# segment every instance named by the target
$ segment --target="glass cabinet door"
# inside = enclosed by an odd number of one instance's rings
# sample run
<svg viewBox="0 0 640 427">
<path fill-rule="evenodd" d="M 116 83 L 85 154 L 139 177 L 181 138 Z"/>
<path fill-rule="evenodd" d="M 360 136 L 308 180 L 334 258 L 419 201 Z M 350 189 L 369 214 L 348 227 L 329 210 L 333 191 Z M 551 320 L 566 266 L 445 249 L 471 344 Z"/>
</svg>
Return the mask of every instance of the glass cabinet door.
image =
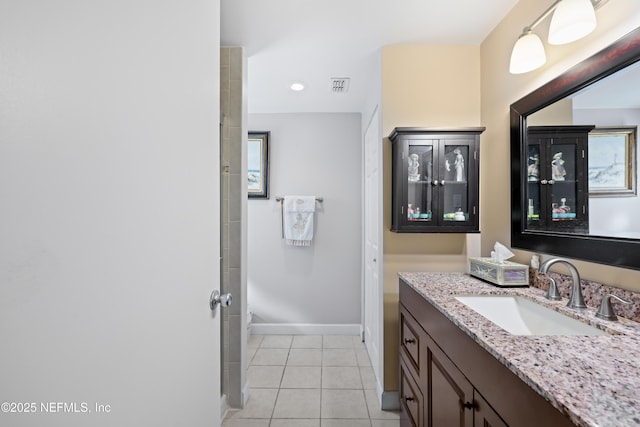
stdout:
<svg viewBox="0 0 640 427">
<path fill-rule="evenodd" d="M 561 227 L 565 224 L 573 226 L 567 223 L 574 222 L 577 218 L 577 196 L 578 190 L 577 185 L 578 181 L 576 177 L 577 173 L 576 167 L 577 163 L 577 144 L 554 144 L 549 147 L 550 151 L 548 170 L 549 170 L 549 178 L 546 185 L 550 186 L 550 205 L 545 207 L 552 221 L 556 226 Z"/>
<path fill-rule="evenodd" d="M 441 189 L 442 199 L 441 203 L 442 209 L 442 222 L 457 222 L 468 221 L 470 212 L 469 189 L 469 166 L 472 164 L 470 158 L 471 151 L 469 144 L 462 141 L 447 141 L 443 146 L 442 156 L 440 158 L 440 162 L 439 185 Z"/>
<path fill-rule="evenodd" d="M 533 230 L 588 230 L 588 185 L 586 171 L 586 144 L 589 127 L 565 126 L 549 127 L 531 127 L 528 133 L 527 156 L 526 204 L 524 208 L 526 212 L 526 228 Z"/>
<path fill-rule="evenodd" d="M 407 198 L 406 217 L 407 221 L 428 223 L 432 221 L 433 217 L 432 213 L 435 201 L 434 187 L 433 168 L 435 153 L 435 146 L 434 141 L 428 140 L 408 140 L 407 173 Z"/>
<path fill-rule="evenodd" d="M 527 217 L 527 228 L 540 228 L 540 209 L 543 204 L 540 186 L 540 180 L 541 171 L 540 166 L 541 144 L 532 142 L 528 144 L 527 169 Z"/>
</svg>

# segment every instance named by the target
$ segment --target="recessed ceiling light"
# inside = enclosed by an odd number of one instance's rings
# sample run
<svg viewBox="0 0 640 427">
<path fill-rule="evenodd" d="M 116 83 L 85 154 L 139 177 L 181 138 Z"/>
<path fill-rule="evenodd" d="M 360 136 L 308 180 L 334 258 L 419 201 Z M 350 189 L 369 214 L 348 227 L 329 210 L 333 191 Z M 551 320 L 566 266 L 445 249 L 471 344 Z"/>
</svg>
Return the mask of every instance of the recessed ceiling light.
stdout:
<svg viewBox="0 0 640 427">
<path fill-rule="evenodd" d="M 299 82 L 295 82 L 291 84 L 290 89 L 294 91 L 300 91 L 304 90 L 305 87 L 303 83 Z"/>
</svg>

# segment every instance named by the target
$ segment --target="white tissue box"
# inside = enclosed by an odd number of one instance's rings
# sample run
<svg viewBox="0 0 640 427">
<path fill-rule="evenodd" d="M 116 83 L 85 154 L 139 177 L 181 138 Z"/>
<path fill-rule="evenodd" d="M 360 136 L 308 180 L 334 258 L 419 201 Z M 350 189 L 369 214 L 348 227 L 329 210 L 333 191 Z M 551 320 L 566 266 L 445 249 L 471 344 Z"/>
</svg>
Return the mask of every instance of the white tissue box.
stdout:
<svg viewBox="0 0 640 427">
<path fill-rule="evenodd" d="M 525 287 L 529 286 L 529 266 L 504 260 L 501 264 L 489 258 L 478 258 L 469 258 L 470 264 L 470 273 L 471 275 L 501 287 Z"/>
</svg>

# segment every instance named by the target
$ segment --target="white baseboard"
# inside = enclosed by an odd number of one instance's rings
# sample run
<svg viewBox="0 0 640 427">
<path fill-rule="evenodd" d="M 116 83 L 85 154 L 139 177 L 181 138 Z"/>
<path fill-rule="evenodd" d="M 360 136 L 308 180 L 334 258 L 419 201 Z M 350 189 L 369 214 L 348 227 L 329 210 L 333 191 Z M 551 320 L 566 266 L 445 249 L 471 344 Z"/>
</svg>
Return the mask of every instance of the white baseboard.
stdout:
<svg viewBox="0 0 640 427">
<path fill-rule="evenodd" d="M 349 335 L 358 336 L 360 333 L 361 324 L 296 324 L 274 323 L 252 323 L 251 328 L 251 334 L 256 335 Z"/>
<path fill-rule="evenodd" d="M 229 409 L 230 409 L 228 404 L 227 395 L 222 393 L 221 398 L 220 408 L 221 410 L 221 425 L 224 420 L 226 416 Z"/>
<path fill-rule="evenodd" d="M 249 391 L 249 385 L 247 380 L 244 385 L 242 390 L 241 399 L 242 408 L 241 409 L 245 407 L 247 403 L 250 396 Z"/>
</svg>

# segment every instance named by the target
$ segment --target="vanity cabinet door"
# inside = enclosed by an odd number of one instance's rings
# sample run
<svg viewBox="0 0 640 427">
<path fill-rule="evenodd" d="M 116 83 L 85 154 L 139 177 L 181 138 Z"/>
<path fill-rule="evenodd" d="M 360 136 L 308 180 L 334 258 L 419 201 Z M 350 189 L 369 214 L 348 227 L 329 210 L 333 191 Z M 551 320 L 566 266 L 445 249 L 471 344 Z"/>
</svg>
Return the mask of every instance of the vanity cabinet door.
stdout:
<svg viewBox="0 0 640 427">
<path fill-rule="evenodd" d="M 479 232 L 478 214 L 479 210 L 479 145 L 480 135 L 485 128 L 442 129 L 434 130 L 426 128 L 396 128 L 389 137 L 392 142 L 393 167 L 392 202 L 392 232 Z"/>
<path fill-rule="evenodd" d="M 474 391 L 473 386 L 432 340 L 427 339 L 428 379 L 428 389 L 426 396 L 428 408 L 427 410 L 428 426 L 433 427 L 449 426 L 472 427 L 474 420 Z"/>
<path fill-rule="evenodd" d="M 476 391 L 474 395 L 475 412 L 474 415 L 474 427 L 508 427 L 508 426 L 480 394 Z"/>
</svg>

